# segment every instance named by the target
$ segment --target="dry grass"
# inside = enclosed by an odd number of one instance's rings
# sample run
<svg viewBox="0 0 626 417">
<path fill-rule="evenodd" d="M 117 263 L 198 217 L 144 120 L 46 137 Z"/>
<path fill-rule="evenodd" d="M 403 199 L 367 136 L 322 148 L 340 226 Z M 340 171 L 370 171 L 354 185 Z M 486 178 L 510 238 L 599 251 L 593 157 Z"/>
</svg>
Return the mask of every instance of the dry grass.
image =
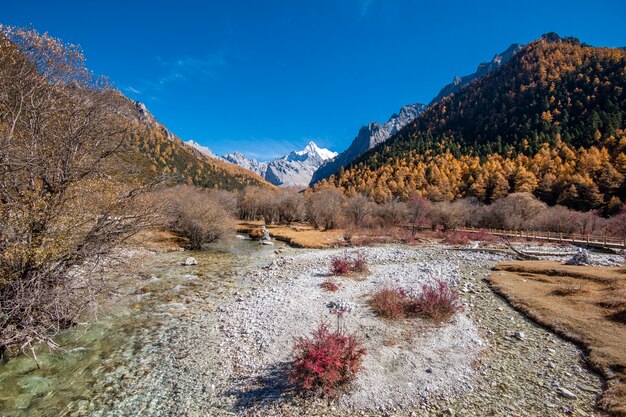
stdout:
<svg viewBox="0 0 626 417">
<path fill-rule="evenodd" d="M 584 293 L 585 291 L 583 285 L 569 284 L 567 285 L 560 286 L 554 289 L 551 293 L 552 295 L 563 296 L 569 296 L 577 294 Z"/>
<path fill-rule="evenodd" d="M 626 316 L 625 299 L 626 289 L 626 273 L 617 268 L 582 266 L 566 266 L 556 262 L 534 261 L 508 262 L 497 265 L 489 280 L 494 290 L 508 299 L 510 303 L 536 321 L 563 336 L 583 346 L 588 353 L 589 364 L 603 374 L 607 381 L 606 389 L 600 404 L 603 409 L 613 416 L 626 416 Z"/>
<path fill-rule="evenodd" d="M 168 230 L 162 229 L 147 229 L 140 232 L 127 241 L 127 244 L 134 246 L 140 246 L 144 248 L 161 252 L 178 251 L 180 247 L 187 245 L 188 241 L 184 238 Z"/>
<path fill-rule="evenodd" d="M 273 238 L 283 241 L 294 247 L 317 249 L 323 249 L 341 246 L 345 243 L 342 240 L 344 233 L 342 229 L 336 229 L 321 231 L 307 225 L 279 226 L 270 224 L 267 228 Z M 236 226 L 239 233 L 248 233 L 253 230 L 259 228 L 262 222 L 241 222 Z"/>
</svg>

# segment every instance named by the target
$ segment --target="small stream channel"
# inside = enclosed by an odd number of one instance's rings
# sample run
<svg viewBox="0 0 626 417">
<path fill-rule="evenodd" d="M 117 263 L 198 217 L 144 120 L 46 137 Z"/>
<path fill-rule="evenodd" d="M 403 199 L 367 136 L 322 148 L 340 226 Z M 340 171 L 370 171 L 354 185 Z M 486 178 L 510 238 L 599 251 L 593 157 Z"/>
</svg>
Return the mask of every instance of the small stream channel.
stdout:
<svg viewBox="0 0 626 417">
<path fill-rule="evenodd" d="M 39 368 L 32 358 L 20 355 L 0 364 L 0 416 L 13 416 L 109 415 L 106 410 L 114 407 L 117 398 L 123 398 L 123 379 L 150 371 L 142 365 L 150 362 L 141 357 L 147 351 L 159 354 L 159 349 L 150 350 L 145 347 L 165 339 L 164 329 L 185 325 L 188 310 L 203 309 L 202 314 L 212 314 L 217 306 L 251 285 L 246 277 L 248 272 L 266 265 L 276 256 L 274 250 L 284 245 L 263 246 L 251 241 L 237 239 L 200 252 L 173 252 L 150 255 L 139 262 L 143 264 L 126 274 L 122 274 L 110 283 L 116 294 L 116 302 L 98 317 L 98 321 L 83 324 L 60 335 L 57 340 L 63 349 L 51 352 L 43 346 L 38 349 Z M 182 266 L 180 262 L 192 255 L 198 260 L 198 266 Z"/>
</svg>

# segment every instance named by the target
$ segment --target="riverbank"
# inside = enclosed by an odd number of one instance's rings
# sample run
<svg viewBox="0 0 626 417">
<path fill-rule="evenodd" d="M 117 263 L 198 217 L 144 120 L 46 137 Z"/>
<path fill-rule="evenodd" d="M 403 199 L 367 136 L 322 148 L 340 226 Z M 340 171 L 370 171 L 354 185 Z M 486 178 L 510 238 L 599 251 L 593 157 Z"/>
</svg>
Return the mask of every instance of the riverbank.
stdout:
<svg viewBox="0 0 626 417">
<path fill-rule="evenodd" d="M 345 245 L 344 236 L 344 231 L 340 229 L 335 229 L 322 231 L 314 228 L 306 224 L 301 224 L 292 226 L 274 225 L 266 226 L 270 234 L 274 239 L 282 241 L 295 248 L 322 249 L 341 247 Z M 237 233 L 249 234 L 252 230 L 260 228 L 265 223 L 260 221 L 248 221 L 237 223 Z"/>
<path fill-rule="evenodd" d="M 626 269 L 586 266 L 571 266 L 553 262 L 534 261 L 536 262 L 507 262 L 498 265 L 488 279 L 494 290 L 505 297 L 513 306 L 556 333 L 583 346 L 590 364 L 605 376 L 607 383 L 605 393 L 601 402 L 602 406 L 614 416 L 626 416 Z"/>
</svg>

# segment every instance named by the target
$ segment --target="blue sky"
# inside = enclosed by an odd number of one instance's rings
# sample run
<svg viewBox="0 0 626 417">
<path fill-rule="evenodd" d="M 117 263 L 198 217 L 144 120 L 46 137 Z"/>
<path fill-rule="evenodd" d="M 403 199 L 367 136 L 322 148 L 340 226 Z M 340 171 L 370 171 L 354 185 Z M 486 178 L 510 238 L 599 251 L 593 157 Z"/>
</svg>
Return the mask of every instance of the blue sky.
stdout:
<svg viewBox="0 0 626 417">
<path fill-rule="evenodd" d="M 549 31 L 575 36 L 592 45 L 626 46 L 626 1 L 495 1 L 473 2 L 388 0 L 198 1 L 36 1 L 22 0 L 3 3 L 0 23 L 20 26 L 29 25 L 82 46 L 92 71 L 107 76 L 129 97 L 144 102 L 150 111 L 183 140 L 193 139 L 220 154 L 237 150 L 262 160 L 304 147 L 309 140 L 339 152 L 347 147 L 361 126 L 373 120 L 384 121 L 402 105 L 419 102 L 428 103 L 452 77 L 473 72 L 477 65 L 516 42 L 526 43 Z"/>
</svg>

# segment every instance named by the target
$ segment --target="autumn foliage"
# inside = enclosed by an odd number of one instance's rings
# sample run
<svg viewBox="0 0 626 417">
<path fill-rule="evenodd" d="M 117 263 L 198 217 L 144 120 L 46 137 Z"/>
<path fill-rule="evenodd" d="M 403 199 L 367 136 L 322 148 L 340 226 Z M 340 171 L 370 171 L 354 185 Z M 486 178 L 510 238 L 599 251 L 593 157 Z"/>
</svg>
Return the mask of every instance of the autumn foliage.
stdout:
<svg viewBox="0 0 626 417">
<path fill-rule="evenodd" d="M 415 191 L 433 201 L 446 201 L 466 197 L 476 197 L 480 202 L 491 203 L 512 193 L 531 193 L 550 205 L 558 204 L 578 210 L 607 209 L 626 196 L 626 90 L 623 77 L 626 70 L 626 51 L 616 48 L 594 48 L 570 38 L 563 39 L 551 34 L 531 43 L 515 54 L 510 61 L 491 74 L 433 105 L 397 135 L 356 161 L 340 175 L 336 175 L 319 185 L 330 183 L 345 190 L 348 195 L 357 193 L 366 194 L 379 203 L 389 202 L 396 197 L 406 201 Z"/>
<path fill-rule="evenodd" d="M 289 379 L 301 392 L 328 397 L 336 396 L 341 388 L 353 380 L 360 369 L 366 351 L 357 337 L 337 330 L 332 331 L 327 323 L 321 322 L 309 337 L 297 338 L 294 347 L 294 360 L 292 364 Z"/>
</svg>

